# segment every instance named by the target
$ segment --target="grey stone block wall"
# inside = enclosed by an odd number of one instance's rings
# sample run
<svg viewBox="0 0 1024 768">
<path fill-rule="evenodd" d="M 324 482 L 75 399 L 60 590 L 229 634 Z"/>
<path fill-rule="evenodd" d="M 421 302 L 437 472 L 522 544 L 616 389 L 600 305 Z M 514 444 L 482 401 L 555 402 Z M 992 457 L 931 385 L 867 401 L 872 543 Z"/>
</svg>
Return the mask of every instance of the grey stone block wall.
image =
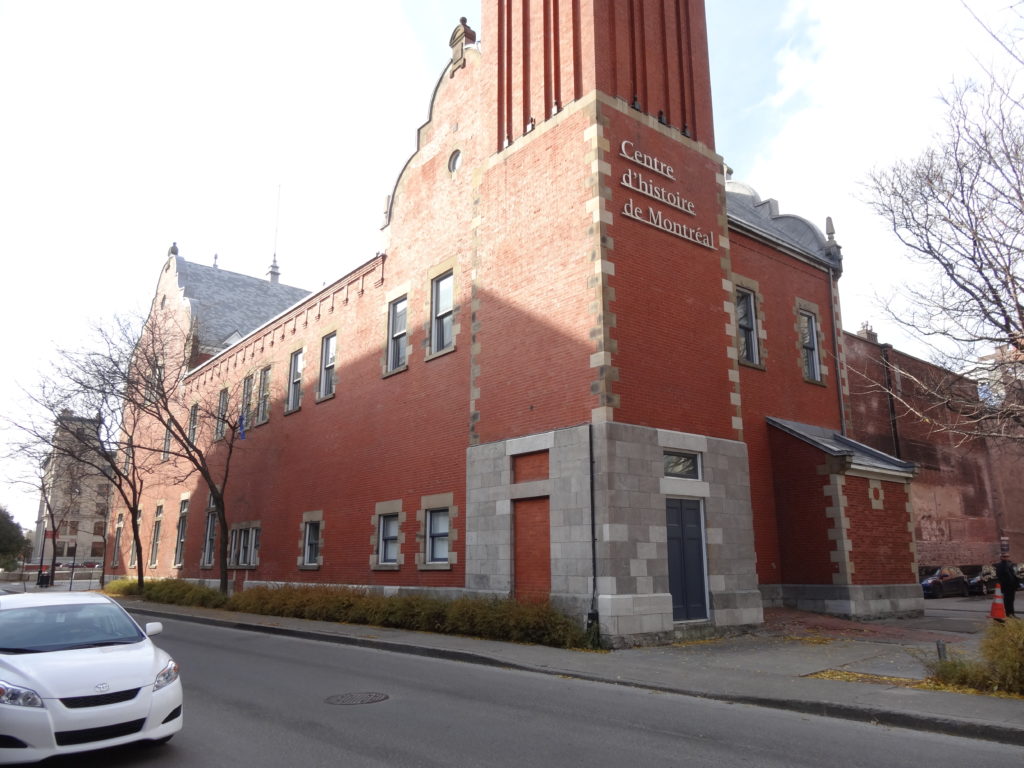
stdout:
<svg viewBox="0 0 1024 768">
<path fill-rule="evenodd" d="M 785 584 L 772 586 L 772 606 L 777 605 L 847 618 L 866 619 L 921 616 L 924 612 L 924 599 L 919 584 L 870 585 L 802 585 Z"/>
<path fill-rule="evenodd" d="M 618 646 L 670 641 L 687 628 L 673 622 L 669 590 L 666 497 L 701 498 L 704 508 L 709 619 L 699 625 L 714 628 L 757 624 L 763 620 L 761 597 L 757 585 L 746 445 L 736 442 L 612 422 L 605 422 L 472 447 L 467 452 L 466 590 L 511 595 L 513 580 L 511 508 L 514 499 L 549 496 L 552 599 L 558 606 L 587 614 L 594 598 L 592 531 L 596 542 L 596 593 L 602 633 L 610 644 Z M 512 456 L 539 450 L 549 451 L 549 479 L 520 484 L 512 483 Z M 694 450 L 702 455 L 703 476 L 699 481 L 664 477 L 665 450 Z M 591 429 L 593 433 L 593 521 L 590 495 Z"/>
</svg>

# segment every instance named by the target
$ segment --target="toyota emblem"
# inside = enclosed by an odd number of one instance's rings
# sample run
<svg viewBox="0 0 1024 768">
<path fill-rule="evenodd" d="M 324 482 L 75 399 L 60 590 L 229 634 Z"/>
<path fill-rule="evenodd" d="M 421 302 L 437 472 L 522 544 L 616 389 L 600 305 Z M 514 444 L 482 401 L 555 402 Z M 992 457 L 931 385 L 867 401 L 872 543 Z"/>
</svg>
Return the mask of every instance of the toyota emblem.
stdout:
<svg viewBox="0 0 1024 768">
<path fill-rule="evenodd" d="M 100 693 L 108 691 L 110 687 L 108 683 L 103 682 L 96 685 L 95 690 Z"/>
</svg>

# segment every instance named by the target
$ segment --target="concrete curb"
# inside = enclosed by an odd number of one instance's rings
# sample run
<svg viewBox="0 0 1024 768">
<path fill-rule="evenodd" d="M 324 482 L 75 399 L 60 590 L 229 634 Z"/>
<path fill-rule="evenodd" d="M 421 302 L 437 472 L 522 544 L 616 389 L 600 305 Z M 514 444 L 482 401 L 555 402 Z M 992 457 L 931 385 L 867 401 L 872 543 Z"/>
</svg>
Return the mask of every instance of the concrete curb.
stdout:
<svg viewBox="0 0 1024 768">
<path fill-rule="evenodd" d="M 748 705 L 898 728 L 937 733 L 1024 747 L 1024 729 L 977 721 L 969 721 L 911 712 L 833 702 L 723 693 L 621 678 L 511 661 L 484 654 L 448 648 L 418 645 L 371 638 L 238 621 L 158 609 L 123 600 L 125 609 L 143 615 L 294 638 L 308 639 L 338 644 L 508 669 L 630 687 L 730 703 Z"/>
</svg>

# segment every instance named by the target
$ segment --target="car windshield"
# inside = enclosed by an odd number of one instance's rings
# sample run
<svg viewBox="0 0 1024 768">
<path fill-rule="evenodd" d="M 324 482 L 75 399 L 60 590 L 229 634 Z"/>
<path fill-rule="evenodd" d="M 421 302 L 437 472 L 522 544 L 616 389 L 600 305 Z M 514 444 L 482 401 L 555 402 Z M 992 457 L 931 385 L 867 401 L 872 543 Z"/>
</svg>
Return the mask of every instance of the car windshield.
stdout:
<svg viewBox="0 0 1024 768">
<path fill-rule="evenodd" d="M 0 611 L 0 653 L 35 653 L 141 642 L 145 636 L 123 610 L 114 604 L 91 603 L 26 607 Z"/>
</svg>

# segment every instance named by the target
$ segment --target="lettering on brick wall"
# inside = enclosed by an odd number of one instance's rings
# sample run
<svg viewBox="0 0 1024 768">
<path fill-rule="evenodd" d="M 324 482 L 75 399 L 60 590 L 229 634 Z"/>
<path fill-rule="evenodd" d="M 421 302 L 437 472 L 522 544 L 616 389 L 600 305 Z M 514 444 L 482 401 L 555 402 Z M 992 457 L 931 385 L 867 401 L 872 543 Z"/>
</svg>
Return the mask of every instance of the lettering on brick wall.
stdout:
<svg viewBox="0 0 1024 768">
<path fill-rule="evenodd" d="M 660 179 L 628 167 L 620 178 L 620 185 L 659 204 L 653 205 L 642 200 L 638 203 L 631 196 L 627 199 L 622 210 L 623 215 L 680 238 L 716 251 L 713 233 L 680 219 L 677 214 L 693 217 L 697 216 L 695 204 L 680 193 L 659 183 Z M 674 168 L 653 155 L 643 152 L 633 141 L 623 140 L 620 145 L 620 156 L 670 181 L 676 181 Z M 667 206 L 673 210 L 665 211 L 660 206 Z"/>
</svg>

